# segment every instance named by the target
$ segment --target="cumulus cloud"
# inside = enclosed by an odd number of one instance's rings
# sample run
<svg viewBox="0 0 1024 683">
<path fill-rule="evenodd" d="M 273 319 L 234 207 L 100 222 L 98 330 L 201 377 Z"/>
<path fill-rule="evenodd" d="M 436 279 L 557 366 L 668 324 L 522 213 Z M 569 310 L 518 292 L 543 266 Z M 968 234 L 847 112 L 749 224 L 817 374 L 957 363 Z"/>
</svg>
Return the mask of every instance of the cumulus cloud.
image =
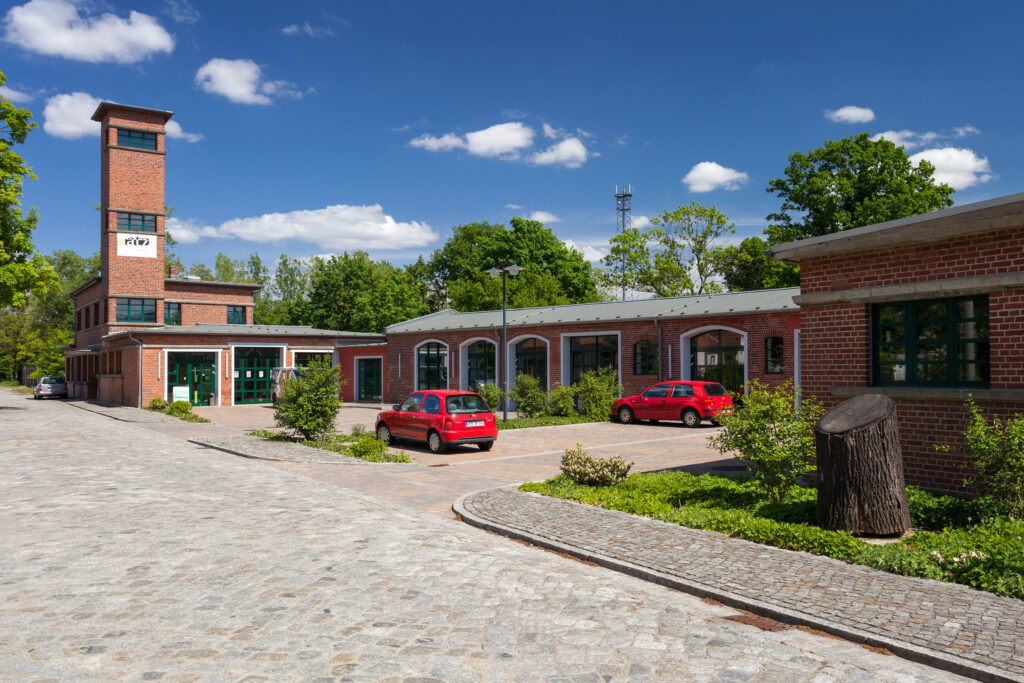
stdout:
<svg viewBox="0 0 1024 683">
<path fill-rule="evenodd" d="M 195 243 L 204 237 L 222 239 L 240 239 L 261 243 L 289 241 L 307 242 L 327 251 L 364 250 L 370 249 L 391 250 L 425 246 L 435 241 L 438 236 L 428 224 L 416 221 L 400 222 L 385 213 L 379 204 L 359 206 L 338 204 L 320 209 L 264 214 L 260 216 L 233 219 L 216 226 L 205 226 L 193 220 L 169 219 L 167 227 L 176 240 L 184 244 Z"/>
<path fill-rule="evenodd" d="M 747 173 L 738 171 L 734 169 L 725 167 L 715 162 L 705 161 L 695 165 L 681 181 L 687 186 L 690 191 L 699 193 L 708 192 L 718 189 L 735 190 L 748 181 L 749 177 Z"/>
<path fill-rule="evenodd" d="M 167 0 L 167 5 L 165 12 L 174 22 L 188 25 L 195 24 L 200 19 L 200 13 L 191 4 L 188 0 Z"/>
<path fill-rule="evenodd" d="M 412 139 L 408 144 L 413 147 L 435 152 L 463 149 L 472 155 L 511 161 L 523 160 L 539 165 L 560 165 L 573 168 L 581 166 L 592 155 L 578 137 L 567 137 L 543 150 L 530 151 L 534 144 L 536 133 L 534 129 L 520 122 L 509 122 L 494 125 L 484 129 L 460 135 L 451 132 L 440 136 L 425 134 Z M 544 123 L 542 127 L 542 135 L 548 139 L 568 135 L 565 131 Z"/>
<path fill-rule="evenodd" d="M 924 159 L 935 167 L 934 178 L 936 182 L 947 184 L 957 190 L 963 189 L 987 182 L 994 177 L 986 157 L 980 157 L 973 151 L 969 149 L 952 147 L 946 147 L 925 150 L 910 156 L 911 163 L 917 165 Z"/>
<path fill-rule="evenodd" d="M 887 130 L 872 136 L 871 140 L 876 141 L 883 139 L 887 140 L 900 147 L 911 149 L 930 145 L 940 140 L 959 138 L 980 134 L 980 130 L 971 125 L 963 125 L 943 132 L 929 131 L 921 133 L 906 129 L 898 130 Z"/>
<path fill-rule="evenodd" d="M 487 157 L 515 156 L 519 151 L 532 145 L 535 133 L 533 129 L 519 122 L 510 122 L 495 125 L 485 129 L 468 133 L 465 135 L 466 147 L 470 154 Z"/>
<path fill-rule="evenodd" d="M 111 13 L 105 13 L 98 17 L 84 16 L 76 0 L 31 0 L 25 4 L 11 8 L 5 16 L 5 41 L 35 53 L 94 63 L 102 62 L 133 63 L 146 59 L 157 53 L 170 53 L 174 47 L 174 39 L 153 16 L 134 11 L 125 19 Z"/>
<path fill-rule="evenodd" d="M 92 120 L 92 116 L 102 99 L 85 92 L 76 92 L 55 95 L 47 100 L 43 113 L 44 121 L 43 130 L 54 137 L 73 139 L 90 136 L 99 136 L 101 127 L 100 123 Z M 168 137 L 194 143 L 202 139 L 202 135 L 185 132 L 177 121 L 171 120 L 166 125 L 166 132 Z"/>
<path fill-rule="evenodd" d="M 302 98 L 302 93 L 296 90 L 294 84 L 283 80 L 269 81 L 264 80 L 261 67 L 249 59 L 231 59 L 213 58 L 198 69 L 195 76 L 195 82 L 198 87 L 209 93 L 221 95 L 235 103 L 267 105 L 272 104 L 272 97 L 290 97 L 298 99 Z"/>
<path fill-rule="evenodd" d="M 849 105 L 835 110 L 826 110 L 824 114 L 826 118 L 834 122 L 841 123 L 865 123 L 874 120 L 876 114 L 869 108 Z"/>
<path fill-rule="evenodd" d="M 295 36 L 304 35 L 315 38 L 320 37 L 333 36 L 334 32 L 329 27 L 314 26 L 305 21 L 302 25 L 294 24 L 286 26 L 281 30 L 283 34 L 289 36 Z"/>
<path fill-rule="evenodd" d="M 649 217 L 644 215 L 632 215 L 631 220 L 631 227 L 641 229 L 651 226 L 651 221 Z"/>
<path fill-rule="evenodd" d="M 534 164 L 543 165 L 559 165 L 571 168 L 577 168 L 587 161 L 588 155 L 587 149 L 577 137 L 570 137 L 555 144 L 542 151 L 536 152 L 531 159 Z"/>
<path fill-rule="evenodd" d="M 607 249 L 587 244 L 579 244 L 569 238 L 563 241 L 567 248 L 574 250 L 580 253 L 587 262 L 598 262 L 609 253 Z"/>
<path fill-rule="evenodd" d="M 560 218 L 556 215 L 550 212 L 540 210 L 532 212 L 529 216 L 529 219 L 535 221 L 547 224 L 559 222 Z"/>
<path fill-rule="evenodd" d="M 0 96 L 5 98 L 16 104 L 22 104 L 30 102 L 34 99 L 33 95 L 16 90 L 5 85 L 6 86 L 0 86 Z"/>
</svg>

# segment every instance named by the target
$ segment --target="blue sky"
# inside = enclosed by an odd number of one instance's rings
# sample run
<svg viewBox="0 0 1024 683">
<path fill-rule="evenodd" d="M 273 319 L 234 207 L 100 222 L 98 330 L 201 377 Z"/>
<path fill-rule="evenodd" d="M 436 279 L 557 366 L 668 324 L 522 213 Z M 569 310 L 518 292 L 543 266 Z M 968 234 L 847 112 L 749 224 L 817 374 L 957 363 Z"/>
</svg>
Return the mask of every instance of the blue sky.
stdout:
<svg viewBox="0 0 1024 683">
<path fill-rule="evenodd" d="M 778 202 L 764 187 L 785 168 L 787 154 L 861 131 L 886 134 L 936 164 L 941 177 L 955 185 L 959 204 L 1024 190 L 1020 27 L 1024 13 L 1016 3 L 710 3 L 250 2 L 31 0 L 3 9 L 1 68 L 8 76 L 6 95 L 32 110 L 41 126 L 21 151 L 39 176 L 26 190 L 26 201 L 42 214 L 35 243 L 46 252 L 65 247 L 88 253 L 98 248 L 99 148 L 96 127 L 87 120 L 98 98 L 174 111 L 177 125 L 168 144 L 167 203 L 177 209 L 173 225 L 184 262 L 212 261 L 215 253 L 307 256 L 364 248 L 375 257 L 405 263 L 440 246 L 455 224 L 540 214 L 558 235 L 595 258 L 615 231 L 614 186 L 632 183 L 637 220 L 694 200 L 717 205 L 736 222 L 738 236 L 759 234 Z"/>
</svg>

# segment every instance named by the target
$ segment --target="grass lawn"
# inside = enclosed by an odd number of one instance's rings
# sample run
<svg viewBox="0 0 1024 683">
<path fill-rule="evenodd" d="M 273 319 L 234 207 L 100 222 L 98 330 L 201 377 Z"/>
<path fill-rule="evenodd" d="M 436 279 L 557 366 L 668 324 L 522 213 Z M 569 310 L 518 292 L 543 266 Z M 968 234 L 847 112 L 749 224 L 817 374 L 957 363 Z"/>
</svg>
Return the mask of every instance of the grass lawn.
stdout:
<svg viewBox="0 0 1024 683">
<path fill-rule="evenodd" d="M 543 482 L 522 484 L 522 490 L 638 514 L 697 529 L 715 531 L 756 542 L 821 555 L 900 574 L 957 583 L 1024 600 L 1024 522 L 1006 516 L 1000 503 L 989 498 L 970 499 L 958 496 L 933 494 L 913 487 L 907 489 L 914 533 L 904 540 L 883 546 L 868 544 L 844 532 L 827 531 L 815 526 L 817 491 L 814 487 L 797 487 L 786 504 L 767 503 L 755 490 L 751 481 L 708 474 L 698 475 L 682 472 L 635 474 L 619 485 L 604 487 L 581 486 L 563 475 Z"/>
<path fill-rule="evenodd" d="M 357 428 L 349 434 L 330 434 L 323 443 L 295 437 L 283 432 L 277 432 L 266 430 L 256 430 L 248 433 L 247 435 L 274 441 L 280 441 L 300 444 L 306 446 L 330 451 L 341 455 L 357 458 L 371 462 L 406 463 L 414 462 L 406 455 L 387 452 L 386 448 L 381 452 L 376 452 L 379 448 L 368 448 L 359 446 L 371 441 L 379 443 L 374 435 Z"/>
<path fill-rule="evenodd" d="M 539 417 L 517 417 L 504 422 L 499 419 L 495 420 L 499 431 L 526 428 L 549 426 L 576 424 L 594 422 L 595 420 L 589 419 L 583 416 L 541 416 Z"/>
<path fill-rule="evenodd" d="M 33 389 L 16 381 L 10 380 L 4 380 L 0 382 L 0 386 L 2 386 L 10 389 L 17 394 L 33 394 Z"/>
</svg>

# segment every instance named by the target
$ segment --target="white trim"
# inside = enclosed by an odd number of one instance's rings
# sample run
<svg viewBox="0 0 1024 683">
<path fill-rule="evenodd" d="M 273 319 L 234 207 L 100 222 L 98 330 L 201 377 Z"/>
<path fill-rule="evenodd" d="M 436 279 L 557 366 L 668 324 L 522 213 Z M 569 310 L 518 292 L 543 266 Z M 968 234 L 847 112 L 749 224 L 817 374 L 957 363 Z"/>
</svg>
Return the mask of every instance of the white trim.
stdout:
<svg viewBox="0 0 1024 683">
<path fill-rule="evenodd" d="M 419 391 L 418 382 L 418 369 L 417 365 L 418 359 L 418 348 L 428 343 L 437 343 L 445 347 L 446 373 L 446 382 L 445 389 L 450 388 L 450 367 L 447 367 L 454 352 L 451 352 L 449 344 L 437 338 L 428 338 L 420 342 L 414 346 L 413 351 L 414 391 Z"/>
<path fill-rule="evenodd" d="M 561 356 L 560 381 L 563 386 L 569 386 L 570 370 L 570 348 L 566 340 L 573 337 L 600 336 L 606 336 L 615 335 L 617 338 L 617 359 L 618 383 L 622 385 L 622 337 L 621 330 L 607 330 L 603 331 L 591 331 L 564 333 L 560 334 L 560 348 Z"/>
<path fill-rule="evenodd" d="M 164 347 L 163 360 L 162 364 L 164 377 L 166 378 L 169 365 L 169 353 L 213 353 L 219 363 L 223 347 L 207 348 L 200 347 L 192 348 Z M 215 384 L 214 393 L 216 399 L 215 406 L 222 406 L 221 393 L 221 380 L 220 375 L 215 366 L 214 373 Z M 161 381 L 165 401 L 167 399 L 167 388 L 166 379 Z"/>
<path fill-rule="evenodd" d="M 375 355 L 373 356 L 353 356 L 352 378 L 353 384 L 353 402 L 360 402 L 358 395 L 358 360 L 368 360 L 377 359 L 381 361 L 381 404 L 383 400 L 384 393 L 383 389 L 384 371 L 384 355 Z"/>
<path fill-rule="evenodd" d="M 499 356 L 500 342 L 492 338 L 481 336 L 472 337 L 460 343 L 458 352 L 459 356 L 459 388 L 464 391 L 470 390 L 467 384 L 468 358 L 468 346 L 480 341 L 485 341 L 491 344 L 494 349 L 494 361 L 496 377 L 494 381 L 496 386 L 500 385 L 500 363 Z"/>
<path fill-rule="evenodd" d="M 515 354 L 511 351 L 520 342 L 531 338 L 540 340 L 544 342 L 546 349 L 546 373 L 545 384 L 548 392 L 550 392 L 551 386 L 551 367 L 550 358 L 551 354 L 550 345 L 550 340 L 538 334 L 522 334 L 508 340 L 506 347 L 506 372 L 505 377 L 509 380 L 510 387 L 514 387 L 515 380 L 517 375 L 514 374 L 514 368 Z"/>
<path fill-rule="evenodd" d="M 228 378 L 230 385 L 230 401 L 229 405 L 234 406 L 234 364 L 235 348 L 239 347 L 244 348 L 250 348 L 254 347 L 261 348 L 271 348 L 275 347 L 280 349 L 279 358 L 279 363 L 284 362 L 287 358 L 286 354 L 288 347 L 287 343 L 259 343 L 229 342 L 228 346 L 230 362 L 230 374 Z"/>
<path fill-rule="evenodd" d="M 691 373 L 691 366 L 689 361 L 690 351 L 690 339 L 705 332 L 717 330 L 723 330 L 740 334 L 744 353 L 744 387 L 745 393 L 749 379 L 750 358 L 747 332 L 739 329 L 721 325 L 708 325 L 690 330 L 680 335 L 680 376 L 683 381 L 692 380 Z"/>
</svg>

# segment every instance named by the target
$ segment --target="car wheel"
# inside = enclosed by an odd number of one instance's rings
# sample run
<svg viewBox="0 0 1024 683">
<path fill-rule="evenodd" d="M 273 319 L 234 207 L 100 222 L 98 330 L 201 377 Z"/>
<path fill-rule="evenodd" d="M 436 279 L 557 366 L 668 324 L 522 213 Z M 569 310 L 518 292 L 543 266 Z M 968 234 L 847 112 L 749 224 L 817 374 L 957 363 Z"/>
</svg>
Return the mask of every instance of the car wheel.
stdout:
<svg viewBox="0 0 1024 683">
<path fill-rule="evenodd" d="M 629 424 L 635 422 L 635 415 L 632 409 L 627 406 L 621 406 L 617 413 L 619 422 L 623 424 Z"/>
<path fill-rule="evenodd" d="M 695 409 L 689 408 L 684 410 L 681 416 L 681 420 L 686 427 L 694 428 L 699 426 L 701 421 L 699 413 Z"/>
<path fill-rule="evenodd" d="M 491 450 L 494 444 L 494 441 L 485 441 L 487 442 L 482 442 L 477 445 L 481 451 L 487 451 Z"/>
<path fill-rule="evenodd" d="M 384 422 L 377 426 L 376 434 L 378 440 L 386 444 L 390 444 L 393 440 L 393 436 L 389 428 Z"/>
<path fill-rule="evenodd" d="M 446 448 L 446 445 L 437 431 L 431 431 L 428 436 L 427 444 L 430 451 L 435 454 L 440 454 L 444 452 Z"/>
</svg>

